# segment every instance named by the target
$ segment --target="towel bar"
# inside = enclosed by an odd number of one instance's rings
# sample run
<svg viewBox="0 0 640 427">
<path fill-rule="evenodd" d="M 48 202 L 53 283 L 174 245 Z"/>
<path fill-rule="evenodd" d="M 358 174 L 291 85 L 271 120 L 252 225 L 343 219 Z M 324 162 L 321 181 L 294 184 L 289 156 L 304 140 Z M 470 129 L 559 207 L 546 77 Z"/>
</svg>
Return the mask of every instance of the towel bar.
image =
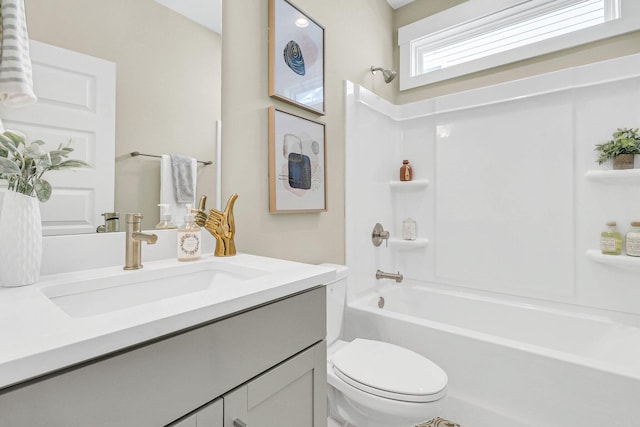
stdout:
<svg viewBox="0 0 640 427">
<path fill-rule="evenodd" d="M 137 151 L 134 151 L 129 154 L 133 157 L 140 156 L 152 157 L 157 158 L 163 158 L 159 155 L 154 155 L 141 153 Z M 206 165 L 210 165 L 214 163 L 211 161 L 205 161 L 197 160 L 198 163 L 201 163 L 206 166 Z"/>
</svg>

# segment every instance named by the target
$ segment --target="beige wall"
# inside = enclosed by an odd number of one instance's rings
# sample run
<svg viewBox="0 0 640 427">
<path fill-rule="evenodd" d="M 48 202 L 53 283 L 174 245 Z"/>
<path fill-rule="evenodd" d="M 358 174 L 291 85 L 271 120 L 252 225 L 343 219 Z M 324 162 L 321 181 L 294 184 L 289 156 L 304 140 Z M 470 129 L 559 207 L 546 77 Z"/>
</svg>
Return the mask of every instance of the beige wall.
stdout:
<svg viewBox="0 0 640 427">
<path fill-rule="evenodd" d="M 237 231 L 236 242 L 239 251 L 313 263 L 326 262 L 344 262 L 344 114 L 343 81 L 347 79 L 372 89 L 387 99 L 393 99 L 393 87 L 384 83 L 380 74 L 373 80 L 369 70 L 371 65 L 391 66 L 393 61 L 393 12 L 385 0 L 295 0 L 294 4 L 303 10 L 325 27 L 325 83 L 326 115 L 319 116 L 270 98 L 268 94 L 268 0 L 224 0 L 223 5 L 223 138 L 223 199 L 235 191 L 240 195 L 235 205 Z M 326 123 L 328 212 L 319 213 L 289 214 L 270 214 L 268 208 L 268 107 L 272 105 L 305 117 Z"/>
<path fill-rule="evenodd" d="M 395 98 L 397 103 L 402 104 L 500 83 L 524 78 L 544 73 L 600 61 L 636 53 L 640 53 L 640 31 L 605 40 L 553 53 L 480 72 L 421 87 L 399 92 Z M 467 0 L 445 0 L 441 1 L 427 0 L 418 0 L 397 10 L 395 15 L 394 42 L 394 58 L 395 67 L 399 66 L 399 52 L 397 44 L 397 28 L 403 26 L 439 12 L 445 9 L 463 3 Z"/>
<path fill-rule="evenodd" d="M 466 2 L 468 0 L 417 0 L 415 1 L 395 10 L 394 17 L 394 22 L 396 28 L 409 24 L 426 17 Z"/>
<path fill-rule="evenodd" d="M 133 151 L 154 154 L 173 153 L 186 154 L 200 159 L 214 160 L 216 138 L 215 121 L 221 117 L 220 104 L 220 77 L 221 37 L 151 0 L 27 0 L 26 5 L 29 34 L 32 39 L 112 61 L 117 64 L 116 122 L 116 186 L 115 209 L 122 213 L 140 211 L 145 215 L 144 228 L 153 228 L 158 221 L 159 185 L 159 160 L 148 158 L 132 158 L 127 154 Z M 199 168 L 198 192 L 215 197 L 215 167 Z"/>
</svg>

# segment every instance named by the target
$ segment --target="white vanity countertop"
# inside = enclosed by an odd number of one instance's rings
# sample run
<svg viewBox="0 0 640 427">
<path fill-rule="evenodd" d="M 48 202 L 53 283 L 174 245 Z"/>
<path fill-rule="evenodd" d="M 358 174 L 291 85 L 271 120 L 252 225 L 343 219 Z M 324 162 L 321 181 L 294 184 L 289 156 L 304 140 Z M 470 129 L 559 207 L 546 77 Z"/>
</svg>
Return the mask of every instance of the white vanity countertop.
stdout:
<svg viewBox="0 0 640 427">
<path fill-rule="evenodd" d="M 235 257 L 217 258 L 210 255 L 188 263 L 181 263 L 175 260 L 146 261 L 142 270 L 123 271 L 121 266 L 110 267 L 44 276 L 37 284 L 16 288 L 0 288 L 0 389 L 41 375 L 216 319 L 324 284 L 335 278 L 335 271 L 330 268 L 238 253 Z M 161 277 L 167 272 L 175 272 L 176 268 L 195 269 L 204 268 L 203 264 L 225 271 L 249 271 L 252 277 L 237 283 L 216 283 L 203 290 L 120 309 L 83 317 L 72 317 L 48 298 L 46 293 L 56 286 L 93 279 L 113 278 L 117 280 L 141 275 Z"/>
</svg>

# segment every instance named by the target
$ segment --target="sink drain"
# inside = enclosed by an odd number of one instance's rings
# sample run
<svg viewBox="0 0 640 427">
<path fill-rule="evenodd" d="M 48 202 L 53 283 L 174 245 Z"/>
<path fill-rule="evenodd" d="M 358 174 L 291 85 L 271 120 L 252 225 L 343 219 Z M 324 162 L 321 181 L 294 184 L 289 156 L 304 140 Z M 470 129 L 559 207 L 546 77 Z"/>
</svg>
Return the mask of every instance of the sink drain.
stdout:
<svg viewBox="0 0 640 427">
<path fill-rule="evenodd" d="M 379 297 L 378 303 L 378 307 L 381 308 L 383 308 L 385 304 L 385 301 L 383 297 Z"/>
</svg>

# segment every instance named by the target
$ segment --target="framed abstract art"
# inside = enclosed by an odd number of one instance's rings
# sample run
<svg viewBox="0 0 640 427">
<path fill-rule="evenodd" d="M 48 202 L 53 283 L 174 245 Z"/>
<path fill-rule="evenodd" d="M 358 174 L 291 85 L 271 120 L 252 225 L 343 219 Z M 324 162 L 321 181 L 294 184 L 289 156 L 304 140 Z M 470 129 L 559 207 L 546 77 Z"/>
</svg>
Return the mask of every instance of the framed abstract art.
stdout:
<svg viewBox="0 0 640 427">
<path fill-rule="evenodd" d="M 319 114 L 324 114 L 324 28 L 314 20 L 287 0 L 270 0 L 269 5 L 269 95 L 276 98 Z"/>
<path fill-rule="evenodd" d="M 326 211 L 326 178 L 325 155 L 325 124 L 279 110 L 271 106 L 269 110 L 269 209 L 271 213 L 312 212 Z"/>
</svg>

